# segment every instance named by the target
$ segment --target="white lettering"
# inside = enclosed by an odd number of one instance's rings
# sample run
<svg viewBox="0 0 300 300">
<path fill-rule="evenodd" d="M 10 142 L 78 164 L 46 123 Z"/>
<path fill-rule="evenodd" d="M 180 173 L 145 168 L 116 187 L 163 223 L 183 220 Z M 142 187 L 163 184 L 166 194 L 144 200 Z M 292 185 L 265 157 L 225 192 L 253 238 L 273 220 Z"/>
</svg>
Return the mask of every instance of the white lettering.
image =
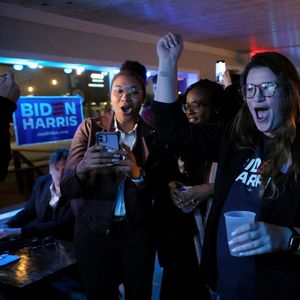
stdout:
<svg viewBox="0 0 300 300">
<path fill-rule="evenodd" d="M 27 126 L 31 128 L 29 129 L 34 129 L 34 125 L 33 120 L 32 118 L 25 118 L 27 119 L 22 119 L 23 127 L 26 131 L 27 127 Z"/>
<path fill-rule="evenodd" d="M 32 105 L 28 103 L 21 103 L 20 107 L 21 111 L 22 118 L 23 117 L 29 117 L 33 116 L 33 114 Z"/>
<path fill-rule="evenodd" d="M 248 180 L 247 181 L 246 185 L 252 185 L 250 186 L 254 187 L 257 185 L 255 185 L 257 181 L 257 176 L 259 175 L 255 174 L 251 174 Z"/>
<path fill-rule="evenodd" d="M 72 103 L 65 103 L 65 113 L 66 115 L 73 114 L 75 115 L 76 113 L 76 107 L 74 102 Z"/>
<path fill-rule="evenodd" d="M 46 116 L 51 115 L 52 111 L 52 108 L 50 104 L 46 103 L 34 103 L 33 105 L 29 103 L 21 103 L 21 113 L 22 117 L 42 116 Z"/>
<path fill-rule="evenodd" d="M 38 128 L 46 128 L 44 121 L 45 120 L 41 118 L 37 118 L 36 120 L 36 124 L 35 128 L 37 129 Z"/>
<path fill-rule="evenodd" d="M 65 118 L 63 117 L 57 117 L 56 120 L 56 126 L 58 127 L 62 127 L 66 126 L 65 122 Z"/>
<path fill-rule="evenodd" d="M 34 114 L 35 116 L 39 116 L 39 104 L 38 103 L 34 103 L 33 107 L 34 105 Z"/>
<path fill-rule="evenodd" d="M 53 118 L 55 117 L 37 118 L 35 120 L 31 118 L 24 118 L 22 119 L 23 127 L 26 131 L 27 128 L 33 129 L 44 128 L 54 128 L 59 127 L 74 126 L 78 126 L 78 122 L 77 121 L 76 116 L 66 117 L 68 116 L 64 117 L 60 116 L 60 117 Z"/>
<path fill-rule="evenodd" d="M 257 171 L 259 167 L 261 164 L 261 160 L 262 159 L 259 158 L 255 159 L 255 161 L 250 171 L 250 172 L 255 173 L 257 173 Z"/>
<path fill-rule="evenodd" d="M 50 104 L 46 103 L 40 103 L 40 110 L 41 116 L 47 116 L 52 114 L 52 106 Z"/>
<path fill-rule="evenodd" d="M 255 159 L 251 159 L 247 166 L 246 165 L 245 170 L 249 170 L 254 164 L 255 163 Z"/>
<path fill-rule="evenodd" d="M 244 171 L 245 172 L 243 172 L 237 177 L 235 181 L 240 181 L 238 180 L 243 181 L 241 182 L 245 184 L 247 180 L 248 173 Z"/>
<path fill-rule="evenodd" d="M 258 175 L 256 179 L 256 183 L 255 186 L 257 186 L 261 185 L 261 175 Z"/>
<path fill-rule="evenodd" d="M 55 124 L 55 118 L 47 118 L 45 119 L 46 123 L 46 128 L 52 128 L 50 127 L 54 128 L 56 127 Z"/>
<path fill-rule="evenodd" d="M 77 120 L 75 116 L 71 116 L 73 117 L 70 117 L 70 126 L 77 126 L 78 124 Z"/>
<path fill-rule="evenodd" d="M 251 159 L 244 169 L 244 171 L 237 177 L 235 181 L 240 181 L 244 184 L 248 186 L 256 187 L 260 185 L 261 185 L 261 176 L 262 175 L 258 174 L 258 169 L 260 166 L 262 162 L 260 158 L 254 158 L 256 159 Z"/>
</svg>

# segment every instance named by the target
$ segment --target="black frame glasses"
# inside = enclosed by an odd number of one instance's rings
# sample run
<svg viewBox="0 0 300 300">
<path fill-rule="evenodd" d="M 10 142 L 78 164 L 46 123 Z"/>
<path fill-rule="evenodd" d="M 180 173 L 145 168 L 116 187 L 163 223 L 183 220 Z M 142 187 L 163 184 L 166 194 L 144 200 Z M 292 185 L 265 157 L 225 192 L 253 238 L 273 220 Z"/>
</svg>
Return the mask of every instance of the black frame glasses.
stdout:
<svg viewBox="0 0 300 300">
<path fill-rule="evenodd" d="M 247 99 L 253 99 L 256 94 L 257 88 L 259 88 L 264 97 L 272 97 L 275 95 L 276 89 L 278 86 L 282 86 L 282 84 L 275 82 L 264 82 L 260 84 L 255 84 L 249 83 L 242 85 L 242 90 L 243 96 Z"/>
<path fill-rule="evenodd" d="M 207 107 L 210 106 L 210 103 L 205 103 L 201 101 L 194 101 L 189 104 L 187 103 L 183 103 L 181 107 L 183 112 L 186 113 L 190 111 L 196 112 L 196 113 L 200 112 L 203 107 Z"/>
</svg>

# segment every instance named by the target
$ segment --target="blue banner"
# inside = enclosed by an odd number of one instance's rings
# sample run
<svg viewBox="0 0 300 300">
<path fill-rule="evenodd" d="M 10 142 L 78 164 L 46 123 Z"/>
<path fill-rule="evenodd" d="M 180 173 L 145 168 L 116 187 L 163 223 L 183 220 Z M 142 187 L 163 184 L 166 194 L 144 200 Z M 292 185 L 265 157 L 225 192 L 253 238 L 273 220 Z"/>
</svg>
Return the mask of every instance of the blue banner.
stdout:
<svg viewBox="0 0 300 300">
<path fill-rule="evenodd" d="M 17 145 L 24 145 L 42 143 L 58 141 L 72 139 L 77 128 L 83 119 L 82 98 L 78 95 L 76 96 L 21 96 L 17 103 L 17 109 L 14 114 L 14 125 Z"/>
</svg>

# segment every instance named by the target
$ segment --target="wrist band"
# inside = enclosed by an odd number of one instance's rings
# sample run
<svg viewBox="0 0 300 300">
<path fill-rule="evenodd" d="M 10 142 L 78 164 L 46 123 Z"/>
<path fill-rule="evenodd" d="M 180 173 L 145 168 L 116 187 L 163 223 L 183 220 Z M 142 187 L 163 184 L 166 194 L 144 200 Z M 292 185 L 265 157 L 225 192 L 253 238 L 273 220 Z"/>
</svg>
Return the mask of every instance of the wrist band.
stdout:
<svg viewBox="0 0 300 300">
<path fill-rule="evenodd" d="M 136 179 L 132 178 L 131 177 L 131 181 L 137 184 L 142 183 L 144 181 L 144 177 L 141 175 L 140 177 Z"/>
<path fill-rule="evenodd" d="M 137 184 L 142 183 L 144 180 L 144 174 L 143 169 L 140 168 L 139 171 L 140 169 L 140 176 L 137 178 L 135 178 L 131 177 L 132 182 L 136 183 Z"/>
</svg>

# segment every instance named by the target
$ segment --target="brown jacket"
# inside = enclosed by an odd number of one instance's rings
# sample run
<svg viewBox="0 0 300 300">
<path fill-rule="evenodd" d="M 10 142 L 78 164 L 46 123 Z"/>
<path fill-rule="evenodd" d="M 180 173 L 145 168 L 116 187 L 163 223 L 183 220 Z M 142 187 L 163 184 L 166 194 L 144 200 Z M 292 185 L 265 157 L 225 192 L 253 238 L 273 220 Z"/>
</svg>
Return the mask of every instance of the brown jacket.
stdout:
<svg viewBox="0 0 300 300">
<path fill-rule="evenodd" d="M 112 173 L 106 174 L 100 173 L 95 170 L 90 171 L 85 181 L 81 182 L 77 176 L 75 170 L 77 165 L 83 157 L 86 150 L 90 147 L 95 144 L 95 133 L 98 131 L 113 131 L 113 126 L 114 114 L 110 112 L 99 118 L 88 118 L 81 123 L 76 132 L 73 138 L 68 159 L 64 176 L 61 185 L 61 191 L 63 195 L 69 198 L 77 198 L 73 204 L 76 213 L 77 221 L 86 226 L 92 231 L 109 234 L 118 188 L 123 176 L 119 173 Z M 163 179 L 164 175 L 163 164 L 166 161 L 164 155 L 164 146 L 159 143 L 157 135 L 154 129 L 149 126 L 140 118 L 138 122 L 137 133 L 137 140 L 133 152 L 136 158 L 138 166 L 143 169 L 145 180 L 142 184 L 138 185 L 132 182 L 130 178 L 125 179 L 124 195 L 127 218 L 132 227 L 142 227 L 148 219 L 153 201 L 159 196 L 158 192 L 162 189 L 167 186 Z"/>
</svg>

